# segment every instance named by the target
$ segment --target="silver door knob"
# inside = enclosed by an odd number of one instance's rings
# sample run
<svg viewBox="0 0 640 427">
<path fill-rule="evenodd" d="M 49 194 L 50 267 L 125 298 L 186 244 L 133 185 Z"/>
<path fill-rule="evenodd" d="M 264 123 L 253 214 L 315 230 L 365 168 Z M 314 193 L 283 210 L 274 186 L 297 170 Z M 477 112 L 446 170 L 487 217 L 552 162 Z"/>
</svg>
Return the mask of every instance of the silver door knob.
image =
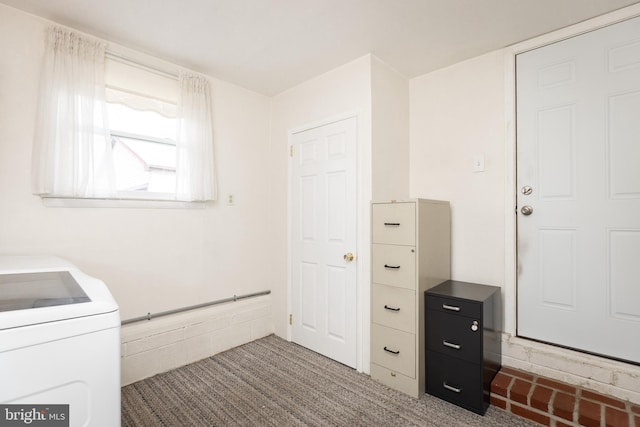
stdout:
<svg viewBox="0 0 640 427">
<path fill-rule="evenodd" d="M 354 255 L 352 253 L 348 253 L 344 255 L 343 258 L 346 262 L 352 262 L 354 259 Z"/>
<path fill-rule="evenodd" d="M 521 208 L 521 213 L 526 216 L 530 215 L 533 213 L 533 209 L 531 206 L 527 205 L 526 205 Z"/>
</svg>

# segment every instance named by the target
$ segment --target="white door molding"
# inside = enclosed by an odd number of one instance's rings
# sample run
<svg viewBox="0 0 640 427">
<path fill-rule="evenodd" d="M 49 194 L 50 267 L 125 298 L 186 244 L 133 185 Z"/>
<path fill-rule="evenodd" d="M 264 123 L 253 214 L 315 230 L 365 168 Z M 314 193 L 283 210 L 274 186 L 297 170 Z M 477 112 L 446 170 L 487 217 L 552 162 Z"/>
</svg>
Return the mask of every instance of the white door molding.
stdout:
<svg viewBox="0 0 640 427">
<path fill-rule="evenodd" d="M 640 4 L 636 4 L 599 17 L 504 48 L 505 102 L 505 218 L 505 265 L 504 308 L 505 312 L 503 336 L 503 364 L 561 380 L 572 384 L 585 386 L 606 394 L 638 402 L 640 401 L 640 384 L 636 381 L 640 374 L 640 367 L 533 341 L 516 336 L 516 309 L 517 256 L 516 249 L 517 240 L 516 207 L 516 100 L 515 59 L 518 54 L 629 19 L 640 16 Z"/>
<path fill-rule="evenodd" d="M 356 316 L 357 320 L 356 331 L 356 349 L 357 353 L 356 368 L 359 372 L 369 373 L 370 348 L 369 327 L 370 319 L 369 298 L 370 257 L 368 251 L 363 251 L 362 248 L 368 248 L 370 244 L 370 221 L 368 216 L 362 213 L 368 212 L 371 195 L 370 162 L 370 146 L 364 138 L 362 111 L 358 110 L 351 110 L 321 119 L 296 126 L 288 130 L 288 150 L 292 145 L 292 139 L 294 134 L 355 117 L 357 125 L 356 144 L 356 174 L 357 184 L 356 188 L 357 208 L 357 258 L 358 256 L 356 286 L 357 298 Z M 292 312 L 292 267 L 291 263 L 292 255 L 291 246 L 293 205 L 292 204 L 292 164 L 288 161 L 287 218 L 287 288 L 286 299 L 287 315 Z M 288 324 L 286 335 L 287 340 L 292 341 L 292 326 Z"/>
</svg>

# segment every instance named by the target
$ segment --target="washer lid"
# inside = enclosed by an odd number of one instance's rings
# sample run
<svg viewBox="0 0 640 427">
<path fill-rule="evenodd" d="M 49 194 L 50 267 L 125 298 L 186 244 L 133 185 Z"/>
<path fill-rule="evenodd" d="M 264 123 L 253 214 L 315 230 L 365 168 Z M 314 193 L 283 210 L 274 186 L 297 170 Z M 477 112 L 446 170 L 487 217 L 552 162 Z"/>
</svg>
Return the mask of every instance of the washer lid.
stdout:
<svg viewBox="0 0 640 427">
<path fill-rule="evenodd" d="M 8 274 L 0 274 L 0 312 L 18 310 L 82 303 L 91 301 L 91 300 L 68 271 L 55 271 L 51 272 L 40 272 Z"/>
<path fill-rule="evenodd" d="M 69 263 L 58 258 L 48 257 L 8 257 L 0 256 L 0 330 L 110 313 L 118 312 L 118 306 L 103 282 L 85 274 Z"/>
</svg>

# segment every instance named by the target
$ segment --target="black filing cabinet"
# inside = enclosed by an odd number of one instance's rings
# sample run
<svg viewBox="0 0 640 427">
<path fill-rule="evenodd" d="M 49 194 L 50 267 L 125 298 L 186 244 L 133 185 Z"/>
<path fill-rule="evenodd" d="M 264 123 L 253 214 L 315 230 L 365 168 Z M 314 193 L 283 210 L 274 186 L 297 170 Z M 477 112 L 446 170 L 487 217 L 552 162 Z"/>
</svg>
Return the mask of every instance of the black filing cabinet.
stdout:
<svg viewBox="0 0 640 427">
<path fill-rule="evenodd" d="M 501 364 L 501 321 L 502 317 L 500 287 L 449 280 L 425 291 L 426 353 L 426 392 L 478 414 L 484 414 L 490 403 L 490 385 Z"/>
</svg>

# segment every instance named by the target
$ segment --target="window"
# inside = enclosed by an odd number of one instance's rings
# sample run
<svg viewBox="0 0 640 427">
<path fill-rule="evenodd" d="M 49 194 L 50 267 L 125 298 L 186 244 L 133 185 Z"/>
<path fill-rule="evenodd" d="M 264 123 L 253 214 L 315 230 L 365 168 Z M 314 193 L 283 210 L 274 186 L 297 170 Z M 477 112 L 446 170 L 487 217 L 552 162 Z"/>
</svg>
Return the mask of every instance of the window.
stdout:
<svg viewBox="0 0 640 427">
<path fill-rule="evenodd" d="M 34 141 L 32 179 L 33 193 L 45 198 L 155 199 L 160 200 L 193 201 L 215 200 L 215 186 L 213 170 L 213 148 L 209 83 L 206 78 L 181 71 L 177 77 L 106 52 L 106 44 L 61 28 L 53 28 L 49 30 L 42 80 L 40 106 Z"/>
<path fill-rule="evenodd" d="M 119 198 L 140 198 L 171 199 L 175 197 L 176 182 L 177 96 L 177 80 L 124 62 L 108 58 L 106 62 L 106 92 L 108 125 L 112 151 L 116 190 Z"/>
</svg>

